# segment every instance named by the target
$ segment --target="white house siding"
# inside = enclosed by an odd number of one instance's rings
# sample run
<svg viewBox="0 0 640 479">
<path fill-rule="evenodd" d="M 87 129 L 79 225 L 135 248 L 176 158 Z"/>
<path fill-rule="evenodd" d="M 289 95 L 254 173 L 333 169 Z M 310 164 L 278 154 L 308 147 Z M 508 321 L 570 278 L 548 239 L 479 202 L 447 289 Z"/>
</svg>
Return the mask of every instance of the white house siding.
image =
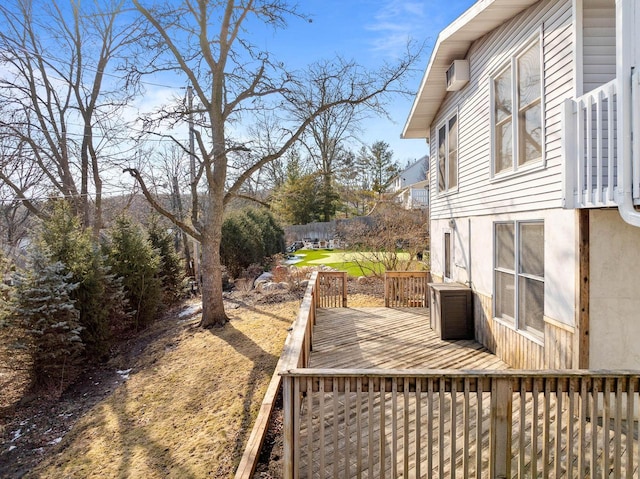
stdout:
<svg viewBox="0 0 640 479">
<path fill-rule="evenodd" d="M 583 92 L 586 93 L 614 79 L 616 75 L 616 55 L 615 0 L 583 0 L 582 10 L 583 64 Z"/>
<path fill-rule="evenodd" d="M 464 284 L 471 284 L 475 291 L 487 297 L 493 297 L 493 269 L 494 265 L 493 250 L 494 222 L 509 221 L 543 220 L 545 237 L 545 298 L 544 313 L 546 317 L 569 326 L 575 326 L 576 294 L 576 271 L 571 266 L 577 262 L 576 239 L 576 214 L 575 210 L 549 209 L 519 213 L 508 213 L 491 216 L 480 216 L 456 218 L 453 223 L 448 220 L 431 220 L 431 271 L 434 276 L 443 277 L 444 261 L 442 244 L 445 232 L 451 232 L 453 241 L 452 280 Z"/>
<path fill-rule="evenodd" d="M 640 296 L 638 296 L 638 286 L 640 282 L 640 228 L 630 226 L 622 220 L 617 210 L 591 210 L 590 215 L 590 303 L 589 307 L 590 341 L 590 354 L 589 367 L 593 369 L 638 369 L 640 365 Z"/>
<path fill-rule="evenodd" d="M 431 158 L 437 158 L 436 130 L 444 120 L 457 111 L 459 124 L 459 186 L 457 192 L 443 196 L 437 193 L 437 161 L 431 161 L 431 214 L 433 219 L 492 214 L 560 207 L 562 195 L 561 170 L 561 105 L 564 99 L 573 95 L 572 1 L 541 1 L 474 43 L 466 56 L 470 61 L 470 83 L 460 91 L 448 94 L 431 129 Z M 516 50 L 539 33 L 542 29 L 545 140 L 546 168 L 496 180 L 491 180 L 490 119 L 490 75 L 505 64 Z"/>
</svg>

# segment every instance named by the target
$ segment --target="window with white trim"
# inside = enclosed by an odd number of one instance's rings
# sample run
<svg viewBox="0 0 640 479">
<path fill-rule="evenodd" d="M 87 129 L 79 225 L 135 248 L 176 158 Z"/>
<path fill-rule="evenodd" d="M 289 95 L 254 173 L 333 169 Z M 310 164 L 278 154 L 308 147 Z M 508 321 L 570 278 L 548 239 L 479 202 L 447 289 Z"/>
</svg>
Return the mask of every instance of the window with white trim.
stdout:
<svg viewBox="0 0 640 479">
<path fill-rule="evenodd" d="M 445 232 L 444 235 L 444 277 L 452 280 L 452 251 L 451 232 Z"/>
<path fill-rule="evenodd" d="M 437 133 L 438 161 L 437 178 L 438 176 L 438 192 L 446 192 L 456 188 L 458 183 L 458 129 L 457 114 L 451 117 L 438 128 Z"/>
<path fill-rule="evenodd" d="M 542 67 L 540 41 L 538 38 L 513 57 L 508 65 L 492 77 L 492 106 L 493 156 L 492 175 L 516 171 L 521 167 L 541 162 L 543 158 L 542 139 Z"/>
<path fill-rule="evenodd" d="M 494 224 L 494 250 L 495 254 L 494 285 L 495 292 L 494 311 L 495 316 L 512 324 L 516 329 L 525 330 L 539 335 L 544 333 L 544 223 L 540 221 L 528 221 L 526 222 L 502 222 Z"/>
</svg>

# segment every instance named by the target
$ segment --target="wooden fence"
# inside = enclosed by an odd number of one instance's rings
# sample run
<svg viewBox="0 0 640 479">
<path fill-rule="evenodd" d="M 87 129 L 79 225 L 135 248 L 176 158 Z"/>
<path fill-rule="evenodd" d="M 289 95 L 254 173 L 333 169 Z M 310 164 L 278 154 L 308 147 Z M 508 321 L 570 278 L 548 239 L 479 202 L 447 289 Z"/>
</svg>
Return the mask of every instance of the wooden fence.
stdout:
<svg viewBox="0 0 640 479">
<path fill-rule="evenodd" d="M 316 307 L 324 308 L 347 307 L 347 272 L 320 272 L 317 279 L 316 284 L 317 295 L 315 293 L 316 303 Z"/>
<path fill-rule="evenodd" d="M 385 272 L 385 289 L 384 298 L 386 307 L 428 307 L 429 294 L 427 285 L 430 281 L 430 273 L 426 271 L 419 272 L 414 271 L 410 272 Z"/>
</svg>

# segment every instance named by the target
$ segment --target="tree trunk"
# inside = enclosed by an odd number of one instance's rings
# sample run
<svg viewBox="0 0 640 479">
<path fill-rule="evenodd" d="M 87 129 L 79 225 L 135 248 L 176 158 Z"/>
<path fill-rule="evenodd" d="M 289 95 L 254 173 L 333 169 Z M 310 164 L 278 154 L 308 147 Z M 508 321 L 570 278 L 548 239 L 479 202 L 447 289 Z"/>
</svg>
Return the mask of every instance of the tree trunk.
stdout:
<svg viewBox="0 0 640 479">
<path fill-rule="evenodd" d="M 223 210 L 222 203 L 209 199 L 204 215 L 205 224 L 203 230 L 201 250 L 202 258 L 200 271 L 202 292 L 202 318 L 199 326 L 205 328 L 220 327 L 229 321 L 224 309 L 222 282 L 222 269 L 220 253 L 220 248 L 222 232 Z"/>
</svg>

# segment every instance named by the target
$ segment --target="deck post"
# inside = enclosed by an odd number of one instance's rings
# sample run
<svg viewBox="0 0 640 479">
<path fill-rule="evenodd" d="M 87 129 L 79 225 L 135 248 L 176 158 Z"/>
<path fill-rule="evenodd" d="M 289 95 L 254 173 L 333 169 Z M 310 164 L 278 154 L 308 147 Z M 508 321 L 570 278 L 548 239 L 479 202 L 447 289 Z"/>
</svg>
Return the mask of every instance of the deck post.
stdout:
<svg viewBox="0 0 640 479">
<path fill-rule="evenodd" d="M 512 418 L 513 385 L 510 378 L 495 378 L 492 382 L 491 408 L 490 417 L 490 456 L 489 467 L 490 471 L 489 475 L 491 479 L 505 479 L 510 476 L 511 462 L 511 440 Z"/>
<path fill-rule="evenodd" d="M 284 479 L 294 479 L 294 447 L 297 447 L 294 443 L 294 416 L 296 412 L 294 406 L 294 392 L 293 388 L 294 378 L 290 376 L 284 376 L 282 381 L 283 395 L 283 422 L 284 434 L 283 457 L 283 475 Z"/>
</svg>

